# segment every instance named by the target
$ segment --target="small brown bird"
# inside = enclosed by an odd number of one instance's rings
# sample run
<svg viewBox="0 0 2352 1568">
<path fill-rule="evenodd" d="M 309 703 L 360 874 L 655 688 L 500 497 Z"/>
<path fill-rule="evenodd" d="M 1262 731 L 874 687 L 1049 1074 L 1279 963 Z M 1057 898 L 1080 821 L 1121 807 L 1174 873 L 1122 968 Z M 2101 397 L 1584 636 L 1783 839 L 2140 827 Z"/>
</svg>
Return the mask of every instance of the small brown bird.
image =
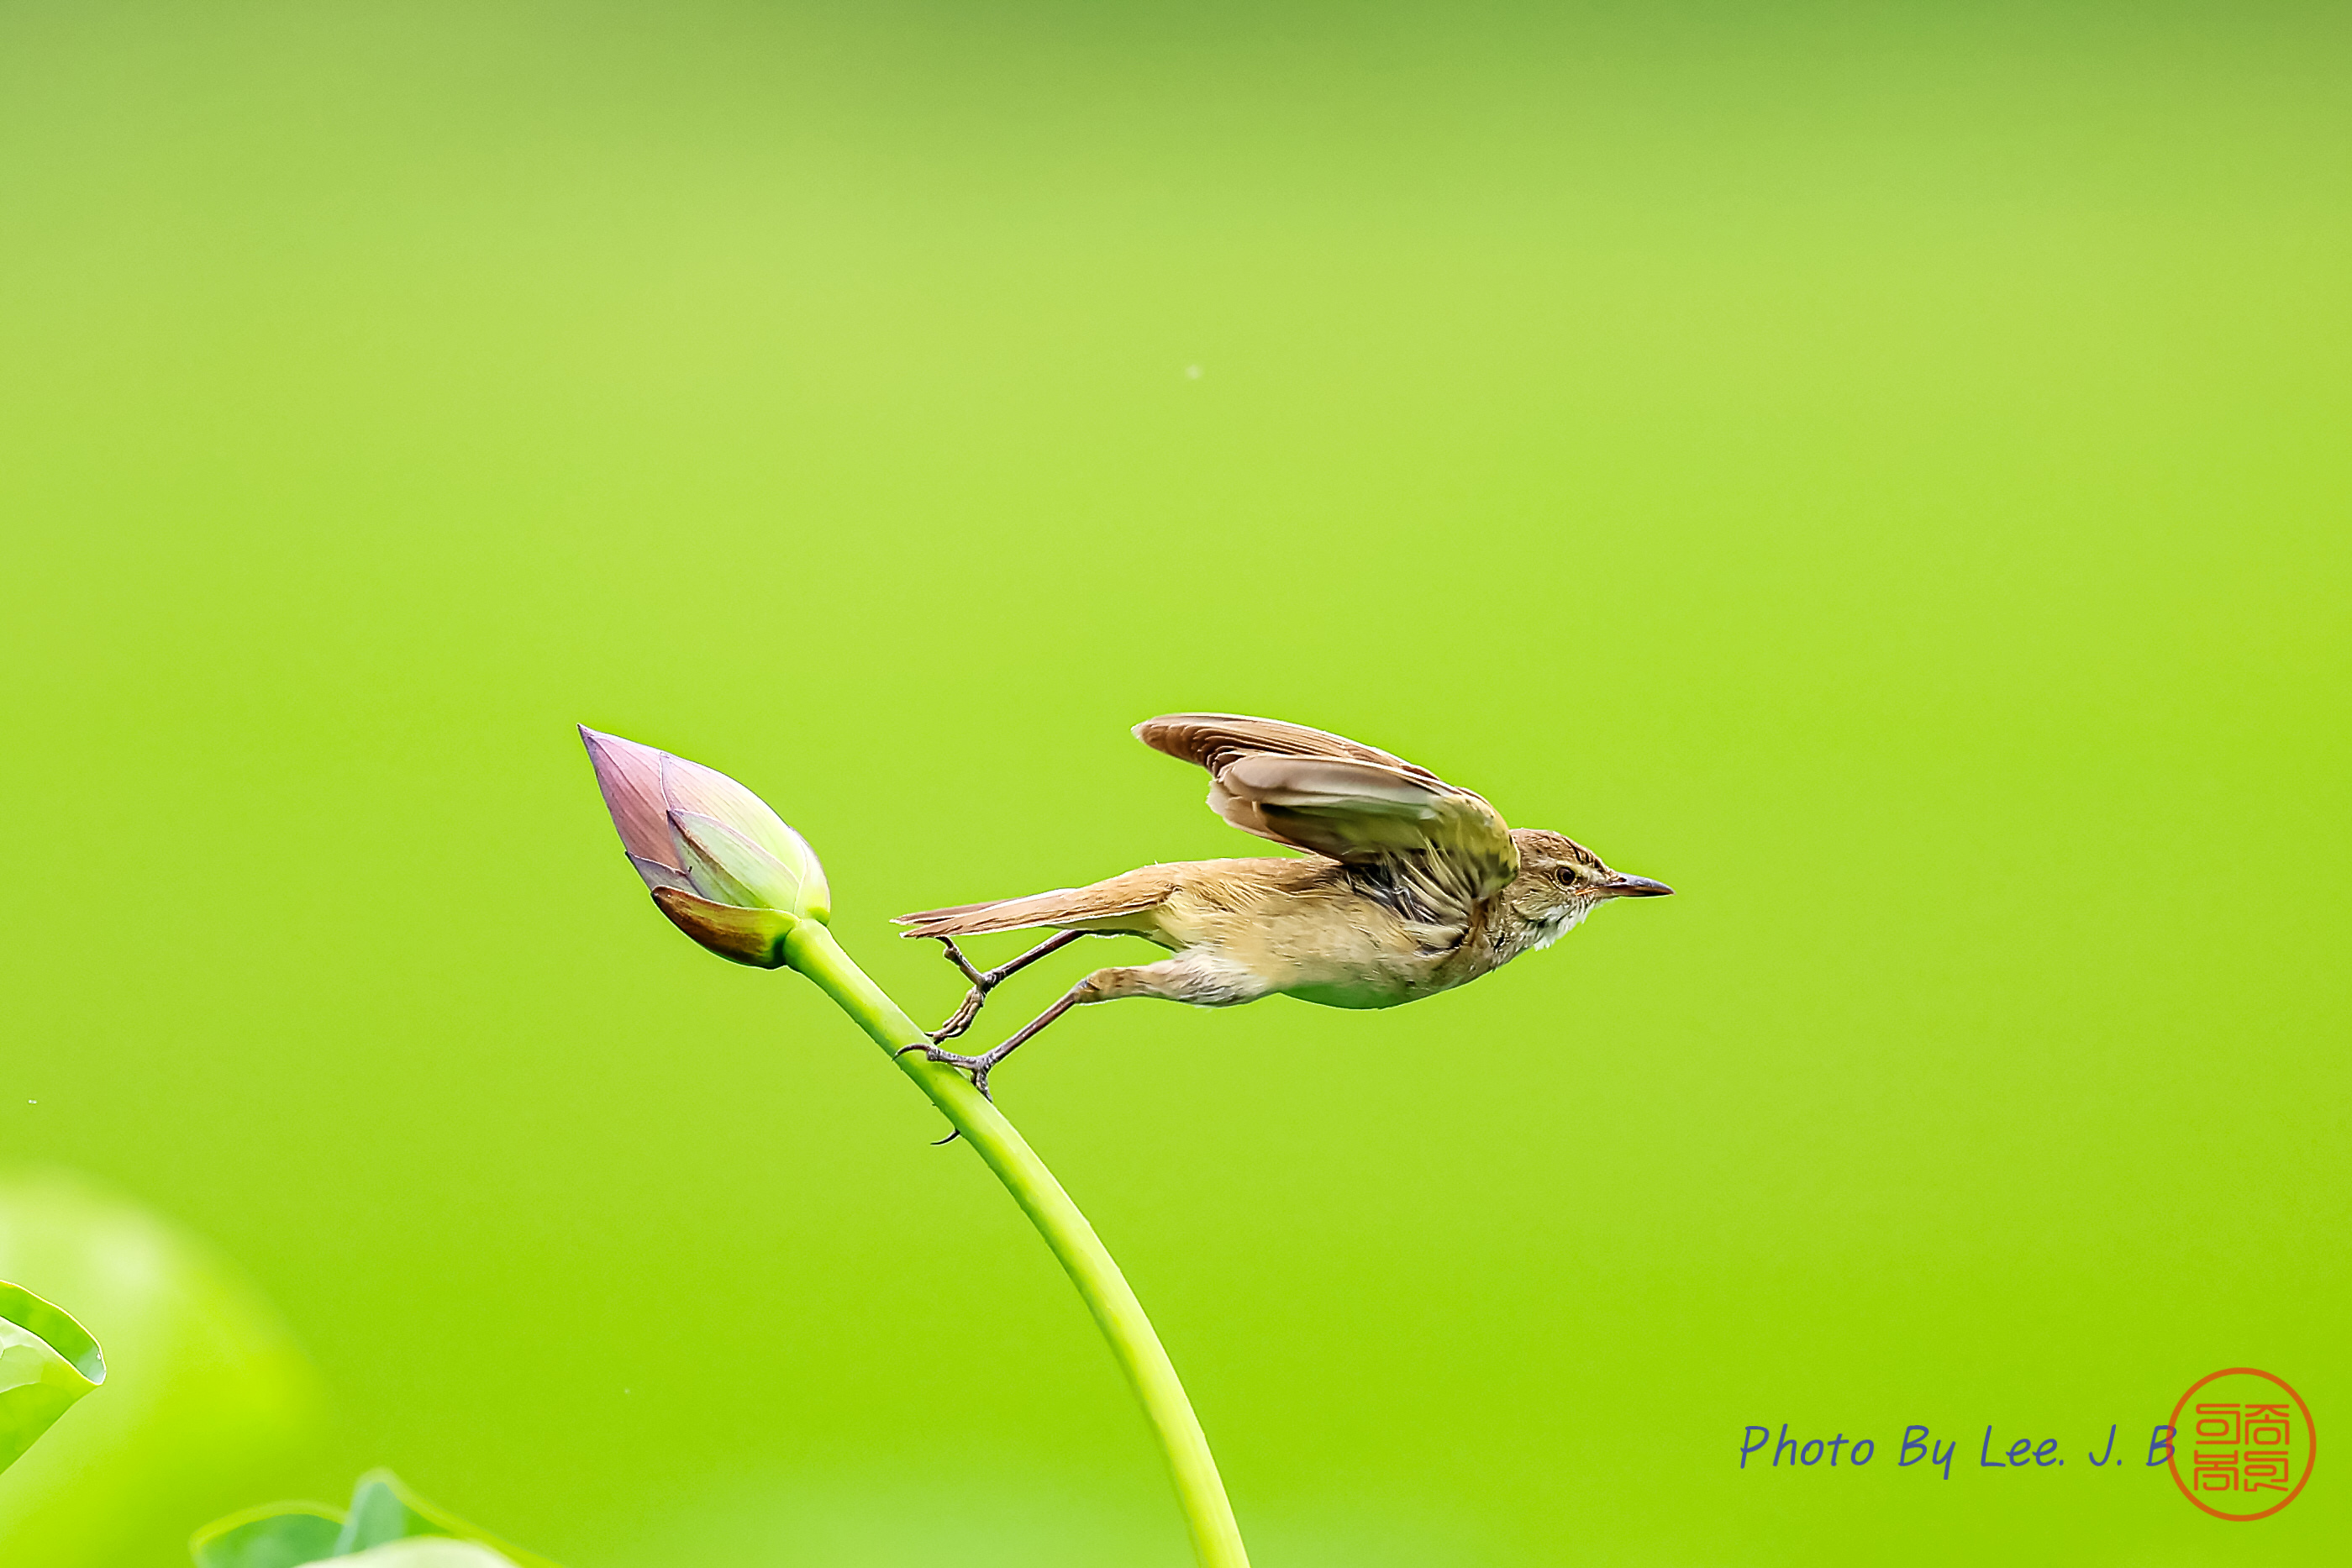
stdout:
<svg viewBox="0 0 2352 1568">
<path fill-rule="evenodd" d="M 1207 769 L 1213 780 L 1207 804 L 1234 826 L 1308 853 L 1310 858 L 1250 858 L 1150 866 L 1082 888 L 898 916 L 908 937 L 937 939 L 972 986 L 963 1004 L 923 1048 L 931 1058 L 966 1068 L 984 1093 L 994 1067 L 1074 1005 L 1129 996 L 1160 997 L 1208 1007 L 1238 1005 L 1277 993 L 1346 1009 L 1390 1007 L 1464 984 L 1566 934 L 1604 900 L 1670 894 L 1664 883 L 1612 871 L 1597 856 L 1559 832 L 1511 828 L 1486 800 L 1392 754 L 1323 731 L 1264 718 L 1182 713 L 1149 720 L 1133 731 L 1145 744 Z M 1082 936 L 1139 935 L 1174 953 L 1151 964 L 1098 969 L 993 1050 L 968 1057 L 939 1048 L 971 1027 L 989 993 L 1011 974 Z M 1061 932 L 993 971 L 977 970 L 955 944 L 956 936 L 1034 928 Z"/>
</svg>

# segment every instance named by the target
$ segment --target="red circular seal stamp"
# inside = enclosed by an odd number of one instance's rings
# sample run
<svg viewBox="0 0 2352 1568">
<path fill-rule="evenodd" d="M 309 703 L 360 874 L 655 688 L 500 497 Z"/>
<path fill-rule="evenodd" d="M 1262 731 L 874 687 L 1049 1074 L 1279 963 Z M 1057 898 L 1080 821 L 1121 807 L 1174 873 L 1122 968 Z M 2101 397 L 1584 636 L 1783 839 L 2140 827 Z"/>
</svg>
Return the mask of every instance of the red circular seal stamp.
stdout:
<svg viewBox="0 0 2352 1568">
<path fill-rule="evenodd" d="M 2249 1522 L 2277 1512 L 2300 1495 L 2315 1458 L 2315 1433 L 2307 1406 L 2291 1386 L 2273 1373 L 2238 1366 L 2216 1372 L 2194 1383 L 2175 1406 L 2168 1466 L 2175 1483 L 2190 1502 L 2218 1519 Z"/>
</svg>

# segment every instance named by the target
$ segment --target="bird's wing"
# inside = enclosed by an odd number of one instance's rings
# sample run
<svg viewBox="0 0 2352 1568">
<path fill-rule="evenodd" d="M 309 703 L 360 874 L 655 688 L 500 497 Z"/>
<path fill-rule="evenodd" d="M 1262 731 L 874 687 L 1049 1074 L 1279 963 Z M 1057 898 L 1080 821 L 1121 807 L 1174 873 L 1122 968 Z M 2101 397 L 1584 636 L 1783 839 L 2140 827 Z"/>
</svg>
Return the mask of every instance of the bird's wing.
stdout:
<svg viewBox="0 0 2352 1568">
<path fill-rule="evenodd" d="M 1157 717 L 1135 728 L 1144 743 L 1206 768 L 1213 779 L 1208 803 L 1226 822 L 1253 834 L 1347 863 L 1390 862 L 1468 903 L 1484 900 L 1509 883 L 1518 873 L 1520 858 L 1506 822 L 1485 799 L 1395 755 L 1327 732 L 1272 720 L 1218 714 L 1185 714 Z"/>
</svg>

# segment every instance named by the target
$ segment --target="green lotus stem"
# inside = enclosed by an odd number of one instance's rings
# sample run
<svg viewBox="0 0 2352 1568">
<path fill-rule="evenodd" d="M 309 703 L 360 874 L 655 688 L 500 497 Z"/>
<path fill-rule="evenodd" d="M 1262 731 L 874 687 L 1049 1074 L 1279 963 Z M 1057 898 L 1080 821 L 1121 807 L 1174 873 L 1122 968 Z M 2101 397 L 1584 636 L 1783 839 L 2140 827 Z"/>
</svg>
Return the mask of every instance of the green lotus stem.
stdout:
<svg viewBox="0 0 2352 1568">
<path fill-rule="evenodd" d="M 904 1047 L 928 1045 L 929 1037 L 844 951 L 823 925 L 806 920 L 795 924 L 784 944 L 790 966 L 814 981 L 877 1042 L 961 1131 L 1024 1210 L 1076 1285 L 1106 1338 L 1163 1449 L 1202 1568 L 1247 1568 L 1246 1553 L 1206 1438 L 1171 1363 L 1138 1299 L 1087 1220 L 1049 1170 L 1007 1120 L 961 1072 Z"/>
</svg>

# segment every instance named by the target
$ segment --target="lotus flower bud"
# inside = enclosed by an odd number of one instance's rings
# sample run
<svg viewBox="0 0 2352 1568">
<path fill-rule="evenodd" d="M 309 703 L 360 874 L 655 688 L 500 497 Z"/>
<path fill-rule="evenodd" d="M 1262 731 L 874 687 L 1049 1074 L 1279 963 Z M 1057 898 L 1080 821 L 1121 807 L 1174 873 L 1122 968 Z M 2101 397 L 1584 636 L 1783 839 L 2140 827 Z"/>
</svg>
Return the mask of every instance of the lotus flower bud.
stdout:
<svg viewBox="0 0 2352 1568">
<path fill-rule="evenodd" d="M 783 965 L 784 939 L 800 920 L 829 921 L 829 894 L 820 863 L 809 845 L 757 796 L 731 778 L 690 761 L 583 726 L 581 731 L 606 804 L 627 854 L 665 915 L 699 943 L 730 961 L 767 969 Z"/>
</svg>

